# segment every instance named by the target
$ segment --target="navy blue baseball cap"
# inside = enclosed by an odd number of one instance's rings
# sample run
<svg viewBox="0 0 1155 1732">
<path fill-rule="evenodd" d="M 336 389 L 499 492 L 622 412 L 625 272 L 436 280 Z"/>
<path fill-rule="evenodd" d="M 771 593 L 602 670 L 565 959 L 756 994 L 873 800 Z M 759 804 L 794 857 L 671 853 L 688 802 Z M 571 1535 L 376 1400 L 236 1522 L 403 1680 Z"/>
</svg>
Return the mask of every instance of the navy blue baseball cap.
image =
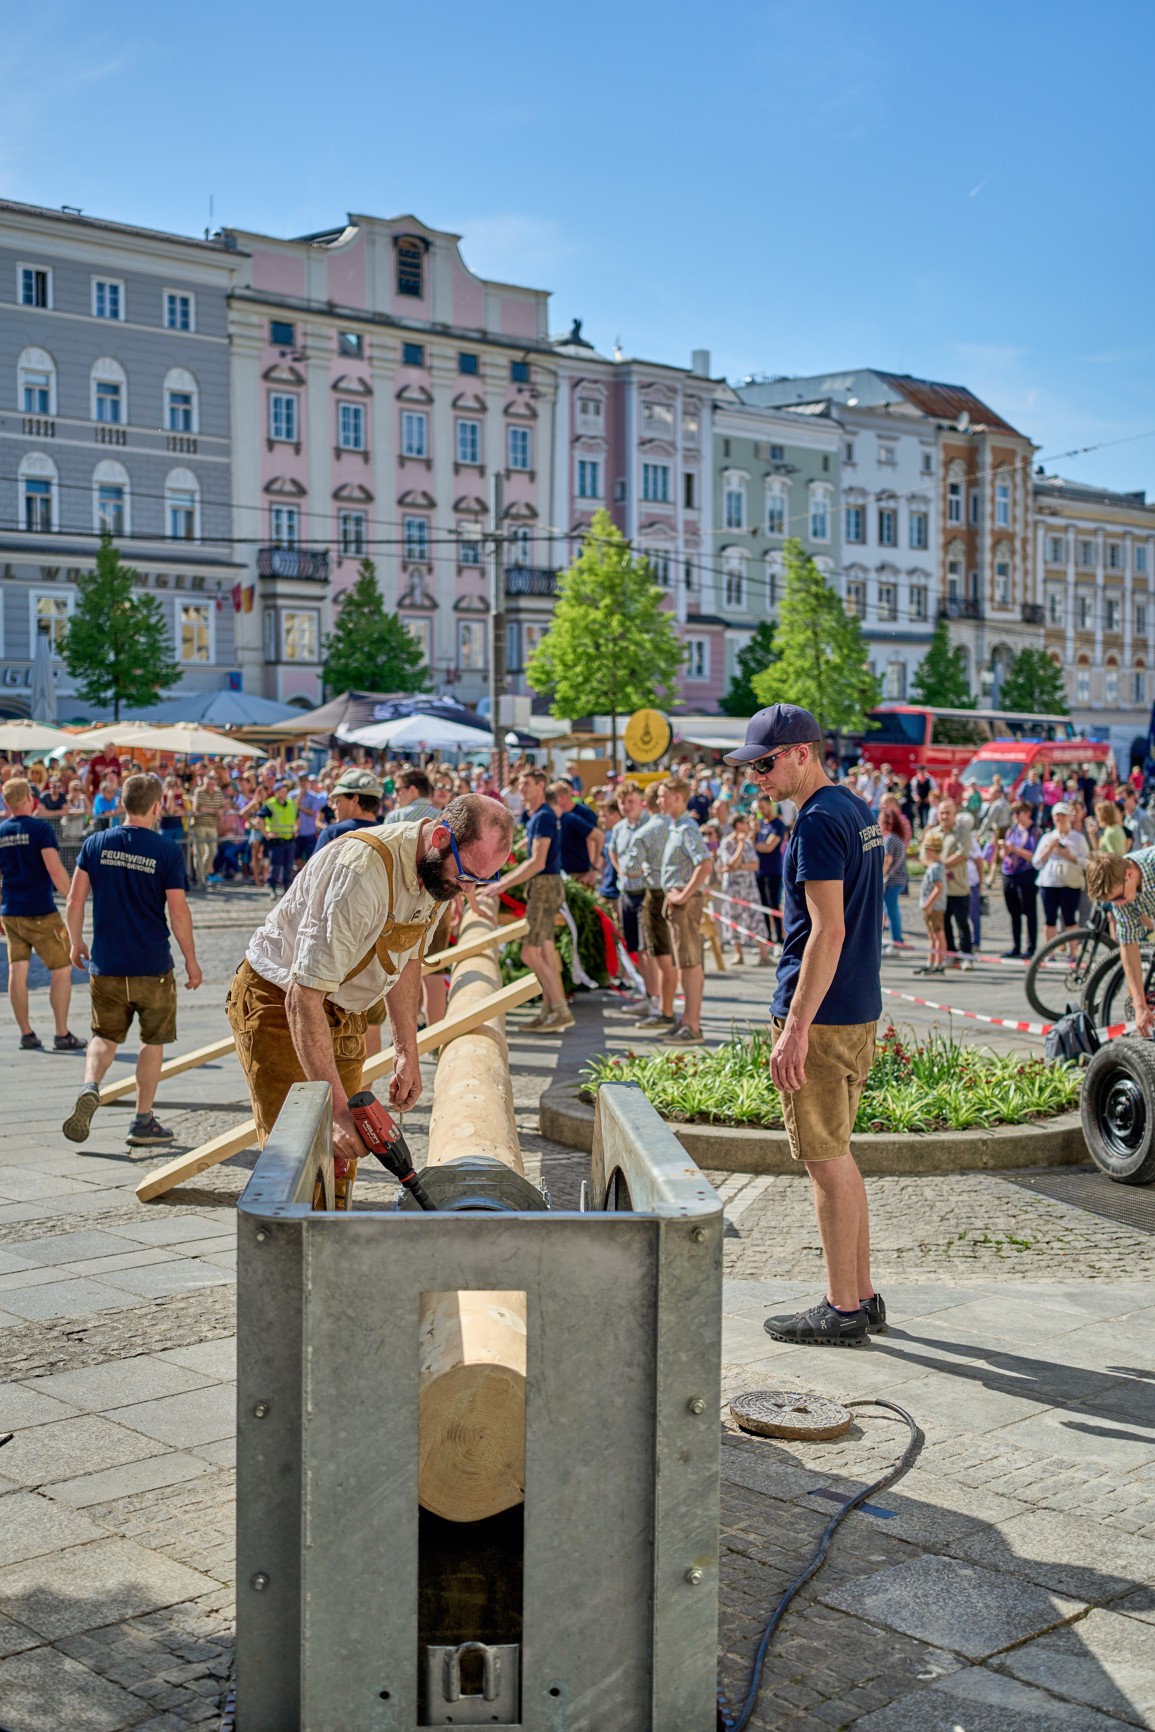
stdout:
<svg viewBox="0 0 1155 1732">
<path fill-rule="evenodd" d="M 735 751 L 725 754 L 724 761 L 729 764 L 740 765 L 748 764 L 778 749 L 808 743 L 821 743 L 822 734 L 815 716 L 802 707 L 787 703 L 776 703 L 760 710 L 748 720 L 744 744 Z"/>
</svg>

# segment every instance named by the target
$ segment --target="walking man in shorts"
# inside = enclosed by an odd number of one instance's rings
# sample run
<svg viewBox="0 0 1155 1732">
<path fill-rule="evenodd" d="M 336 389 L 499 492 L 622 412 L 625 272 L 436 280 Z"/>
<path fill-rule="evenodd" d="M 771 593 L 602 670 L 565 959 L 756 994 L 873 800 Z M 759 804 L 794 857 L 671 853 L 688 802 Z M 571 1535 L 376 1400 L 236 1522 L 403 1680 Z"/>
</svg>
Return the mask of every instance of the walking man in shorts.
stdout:
<svg viewBox="0 0 1155 1732">
<path fill-rule="evenodd" d="M 33 815 L 30 783 L 22 777 L 13 777 L 3 784 L 3 800 L 9 814 L 0 824 L 0 926 L 8 947 L 8 992 L 13 1014 L 20 1030 L 20 1051 L 39 1050 L 43 1043 L 31 1027 L 28 987 L 29 963 L 35 953 L 49 971 L 49 1000 L 56 1029 L 53 1051 L 79 1051 L 83 1043 L 68 1030 L 71 978 L 68 934 L 55 905 L 54 890 L 67 897 L 70 881 L 59 855 L 54 825 Z"/>
<path fill-rule="evenodd" d="M 811 1180 L 828 1281 L 826 1296 L 808 1312 L 768 1318 L 764 1327 L 774 1339 L 801 1345 L 861 1346 L 886 1328 L 885 1306 L 871 1281 L 868 1210 L 864 1183 L 850 1148 L 850 1136 L 874 1051 L 877 1021 L 881 1013 L 882 837 L 869 805 L 849 789 L 831 783 L 824 768 L 821 732 L 812 713 L 791 704 L 774 704 L 749 720 L 744 745 L 725 761 L 745 765 L 763 794 L 797 804 L 798 816 L 785 854 L 783 882 L 785 935 L 772 1010 L 776 1038 L 770 1060 L 772 1078 L 780 1092 L 792 1157 L 805 1163 Z"/>
<path fill-rule="evenodd" d="M 534 972 L 542 986 L 543 1004 L 541 1011 L 522 1027 L 535 1032 L 560 1033 L 575 1024 L 565 998 L 560 958 L 554 937 L 556 920 L 564 901 L 564 885 L 561 875 L 560 825 L 558 816 L 546 798 L 547 777 L 544 770 L 534 768 L 523 772 L 518 785 L 525 802 L 525 825 L 526 859 L 501 880 L 501 885 L 480 893 L 493 896 L 526 883 L 526 914 L 530 928 L 522 945 L 522 959 Z"/>
<path fill-rule="evenodd" d="M 135 773 L 124 783 L 125 824 L 89 837 L 82 846 L 69 893 L 66 914 L 73 965 L 89 967 L 93 1033 L 86 1055 L 84 1086 L 62 1128 L 70 1142 L 86 1142 L 99 1101 L 99 1085 L 137 1016 L 141 1046 L 136 1067 L 136 1112 L 126 1140 L 131 1146 L 148 1147 L 171 1143 L 174 1133 L 157 1122 L 153 1108 L 165 1044 L 176 1040 L 177 1004 L 168 923 L 185 959 L 186 989 L 196 990 L 203 979 L 196 957 L 182 850 L 155 829 L 161 811 L 162 783 L 154 774 Z M 83 940 L 85 905 L 91 891 L 93 901 L 92 952 Z"/>
</svg>

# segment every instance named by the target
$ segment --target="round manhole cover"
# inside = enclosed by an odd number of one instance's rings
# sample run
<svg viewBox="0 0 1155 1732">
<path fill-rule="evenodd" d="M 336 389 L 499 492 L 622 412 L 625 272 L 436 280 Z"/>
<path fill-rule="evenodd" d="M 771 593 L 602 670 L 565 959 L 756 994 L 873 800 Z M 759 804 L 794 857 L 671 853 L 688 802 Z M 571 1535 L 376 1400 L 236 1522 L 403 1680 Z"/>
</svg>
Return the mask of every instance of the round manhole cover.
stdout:
<svg viewBox="0 0 1155 1732">
<path fill-rule="evenodd" d="M 775 1390 L 747 1392 L 736 1397 L 730 1403 L 730 1415 L 742 1430 L 759 1435 L 796 1440 L 830 1440 L 844 1435 L 852 1426 L 852 1413 L 837 1401 L 804 1392 Z"/>
</svg>

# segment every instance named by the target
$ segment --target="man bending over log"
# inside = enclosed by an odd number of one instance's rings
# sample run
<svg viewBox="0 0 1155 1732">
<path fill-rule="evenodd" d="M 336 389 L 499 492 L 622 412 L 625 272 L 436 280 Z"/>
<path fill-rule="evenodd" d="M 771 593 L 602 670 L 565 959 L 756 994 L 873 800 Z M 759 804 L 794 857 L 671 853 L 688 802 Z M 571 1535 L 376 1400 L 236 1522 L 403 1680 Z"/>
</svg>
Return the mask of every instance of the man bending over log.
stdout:
<svg viewBox="0 0 1155 1732">
<path fill-rule="evenodd" d="M 395 1051 L 388 1100 L 399 1112 L 414 1106 L 422 1088 L 416 1042 L 422 959 L 442 907 L 467 885 L 491 882 L 510 855 L 513 819 L 500 801 L 470 793 L 453 799 L 438 818 L 355 830 L 314 854 L 251 940 L 225 1004 L 249 1090 L 260 1144 L 263 1148 L 293 1082 L 325 1080 L 332 1088 L 334 1154 L 352 1161 L 365 1152 L 346 1104 L 360 1086 L 365 1047 L 365 1011 L 384 995 Z"/>
</svg>

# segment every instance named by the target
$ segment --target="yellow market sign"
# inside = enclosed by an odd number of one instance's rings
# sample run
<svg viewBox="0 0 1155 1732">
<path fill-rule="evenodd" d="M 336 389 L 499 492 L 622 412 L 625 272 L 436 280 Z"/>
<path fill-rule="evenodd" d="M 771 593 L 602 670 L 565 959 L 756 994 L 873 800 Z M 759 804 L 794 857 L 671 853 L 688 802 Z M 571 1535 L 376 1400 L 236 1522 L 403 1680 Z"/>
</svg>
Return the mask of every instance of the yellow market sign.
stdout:
<svg viewBox="0 0 1155 1732">
<path fill-rule="evenodd" d="M 672 729 L 668 718 L 658 710 L 646 708 L 633 712 L 626 726 L 624 740 L 627 755 L 636 763 L 652 763 L 664 755 L 672 744 Z"/>
</svg>

